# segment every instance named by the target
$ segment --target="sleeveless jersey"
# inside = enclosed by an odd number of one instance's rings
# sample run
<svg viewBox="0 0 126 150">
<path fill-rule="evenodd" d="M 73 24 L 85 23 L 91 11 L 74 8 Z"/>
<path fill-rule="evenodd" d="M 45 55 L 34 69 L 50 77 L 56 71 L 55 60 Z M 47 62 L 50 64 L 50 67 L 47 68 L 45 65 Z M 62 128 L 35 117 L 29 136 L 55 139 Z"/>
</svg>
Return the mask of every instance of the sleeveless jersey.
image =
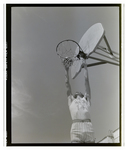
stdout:
<svg viewBox="0 0 126 150">
<path fill-rule="evenodd" d="M 82 98 L 78 96 L 77 98 L 74 98 L 71 94 L 68 98 L 68 103 L 71 116 L 72 120 L 77 119 L 81 119 L 82 120 L 87 119 L 91 119 L 90 116 L 90 105 L 89 101 L 87 101 L 84 97 Z"/>
</svg>

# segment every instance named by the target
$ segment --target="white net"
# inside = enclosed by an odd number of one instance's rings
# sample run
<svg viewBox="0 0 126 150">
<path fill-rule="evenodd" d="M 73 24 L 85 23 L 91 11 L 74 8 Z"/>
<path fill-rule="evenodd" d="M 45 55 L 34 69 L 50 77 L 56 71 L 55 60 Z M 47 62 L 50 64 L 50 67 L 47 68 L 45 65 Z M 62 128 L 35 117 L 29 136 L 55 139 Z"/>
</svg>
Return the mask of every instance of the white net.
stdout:
<svg viewBox="0 0 126 150">
<path fill-rule="evenodd" d="M 80 47 L 79 46 L 77 43 L 71 40 L 66 40 L 61 42 L 60 42 L 57 47 L 57 50 L 56 51 L 59 56 L 63 58 L 69 57 L 70 58 L 76 57 L 79 52 Z"/>
</svg>

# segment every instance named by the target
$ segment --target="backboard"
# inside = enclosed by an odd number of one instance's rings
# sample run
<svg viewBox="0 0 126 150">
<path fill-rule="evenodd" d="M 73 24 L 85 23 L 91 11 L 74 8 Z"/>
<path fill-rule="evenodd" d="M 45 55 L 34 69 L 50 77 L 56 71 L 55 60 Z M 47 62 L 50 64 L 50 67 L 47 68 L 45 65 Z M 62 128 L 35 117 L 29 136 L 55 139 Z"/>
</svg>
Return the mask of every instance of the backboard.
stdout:
<svg viewBox="0 0 126 150">
<path fill-rule="evenodd" d="M 103 37 L 105 32 L 103 27 L 101 23 L 97 23 L 93 25 L 85 32 L 85 33 L 82 37 L 79 43 L 79 45 L 83 51 L 85 53 L 89 56 L 92 52 L 93 53 L 99 44 Z M 81 69 L 80 66 L 81 68 L 81 63 L 83 63 L 78 61 L 80 60 L 76 60 L 71 67 L 71 77 L 74 78 L 75 78 Z"/>
<path fill-rule="evenodd" d="M 90 55 L 97 47 L 103 37 L 105 32 L 103 27 L 101 23 L 97 23 L 95 24 L 88 29 L 82 37 L 79 43 L 79 44 L 85 54 L 86 53 L 88 55 Z"/>
</svg>

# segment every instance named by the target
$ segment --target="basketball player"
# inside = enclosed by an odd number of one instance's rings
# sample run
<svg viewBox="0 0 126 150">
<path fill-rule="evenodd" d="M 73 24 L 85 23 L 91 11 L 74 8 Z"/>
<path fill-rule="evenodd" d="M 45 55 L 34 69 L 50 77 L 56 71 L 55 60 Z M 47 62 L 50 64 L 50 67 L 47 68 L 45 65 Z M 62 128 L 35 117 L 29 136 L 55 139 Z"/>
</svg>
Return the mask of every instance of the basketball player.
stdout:
<svg viewBox="0 0 126 150">
<path fill-rule="evenodd" d="M 63 64 L 65 68 L 65 81 L 67 89 L 68 103 L 69 108 L 71 116 L 73 122 L 72 124 L 70 134 L 71 132 L 71 143 L 95 143 L 94 133 L 91 121 L 90 114 L 89 110 L 91 105 L 91 97 L 89 83 L 88 76 L 88 72 L 86 62 L 86 60 L 79 56 L 78 59 L 80 59 L 80 62 L 82 62 L 81 69 L 82 70 L 83 68 L 84 72 L 84 76 L 85 90 L 86 88 L 84 95 L 80 92 L 76 92 L 75 95 L 72 95 L 71 88 L 69 81 L 69 68 L 72 64 L 72 61 L 69 59 L 65 59 L 63 63 Z"/>
</svg>

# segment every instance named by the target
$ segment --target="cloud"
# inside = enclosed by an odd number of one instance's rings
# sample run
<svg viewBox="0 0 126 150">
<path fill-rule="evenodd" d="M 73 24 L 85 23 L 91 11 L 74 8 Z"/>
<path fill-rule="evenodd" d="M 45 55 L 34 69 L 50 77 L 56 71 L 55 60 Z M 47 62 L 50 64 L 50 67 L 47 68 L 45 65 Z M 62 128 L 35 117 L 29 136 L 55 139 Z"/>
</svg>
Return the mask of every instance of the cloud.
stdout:
<svg viewBox="0 0 126 150">
<path fill-rule="evenodd" d="M 32 101 L 32 97 L 31 97 L 23 83 L 22 84 L 21 80 L 17 79 L 14 79 L 12 82 L 12 99 L 11 104 L 12 102 L 11 106 L 12 104 L 12 118 L 18 117 L 23 115 L 27 113 L 33 115 L 35 115 L 30 108 L 30 105 Z"/>
</svg>

